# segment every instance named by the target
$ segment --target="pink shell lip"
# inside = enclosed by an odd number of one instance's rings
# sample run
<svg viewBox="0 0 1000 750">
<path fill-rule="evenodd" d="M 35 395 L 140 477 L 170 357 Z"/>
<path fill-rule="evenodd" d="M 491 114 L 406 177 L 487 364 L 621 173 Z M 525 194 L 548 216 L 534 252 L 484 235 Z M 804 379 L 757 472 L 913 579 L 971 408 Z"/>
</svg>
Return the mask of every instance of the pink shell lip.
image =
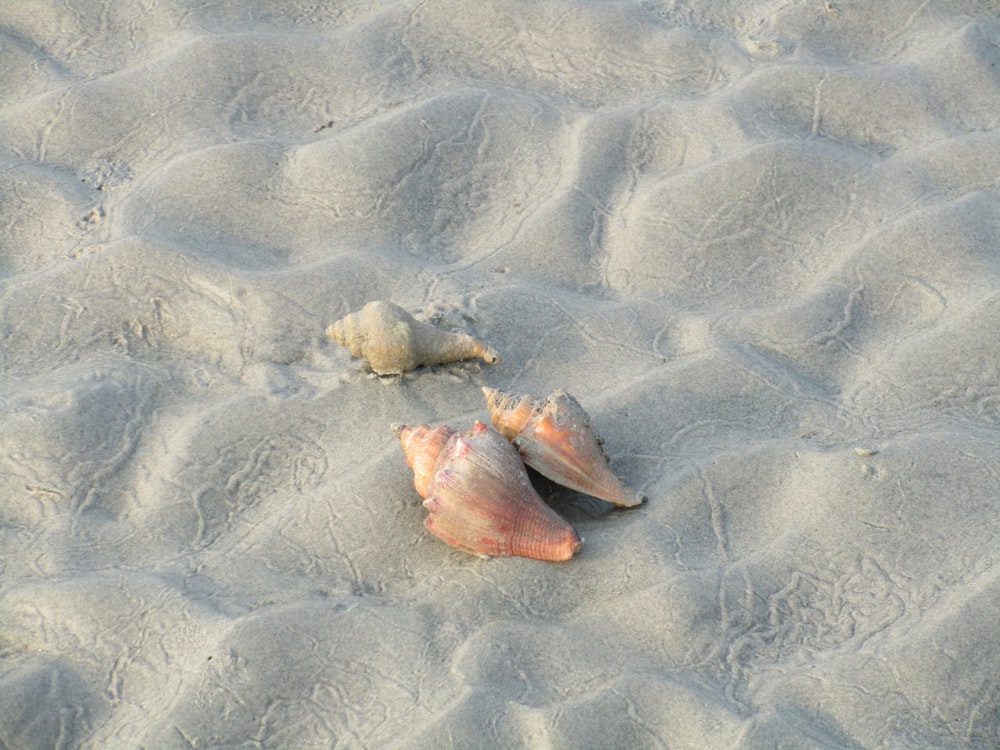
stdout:
<svg viewBox="0 0 1000 750">
<path fill-rule="evenodd" d="M 511 444 L 496 431 L 477 420 L 468 432 L 458 433 L 445 426 L 441 428 L 394 426 L 407 456 L 407 462 L 415 471 L 415 485 L 425 498 L 424 507 L 429 511 L 424 525 L 442 540 L 456 547 L 481 556 L 520 556 L 549 561 L 567 561 L 581 548 L 583 541 L 574 528 L 544 503 L 532 487 L 520 458 Z M 424 480 L 417 477 L 417 471 L 423 472 Z M 442 446 L 442 438 L 447 433 L 447 439 Z"/>
</svg>

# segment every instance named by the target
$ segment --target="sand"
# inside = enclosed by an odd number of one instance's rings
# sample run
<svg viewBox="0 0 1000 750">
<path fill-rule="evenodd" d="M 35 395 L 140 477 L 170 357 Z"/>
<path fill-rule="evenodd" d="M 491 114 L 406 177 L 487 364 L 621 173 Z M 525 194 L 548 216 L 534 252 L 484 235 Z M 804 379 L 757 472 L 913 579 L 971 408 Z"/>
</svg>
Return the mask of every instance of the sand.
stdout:
<svg viewBox="0 0 1000 750">
<path fill-rule="evenodd" d="M 0 748 L 437 748 L 991 748 L 1000 745 L 1000 28 L 996 2 L 520 2 L 114 3 L 17 0 L 0 5 Z M 587 539 L 569 563 L 471 557 L 432 536 L 390 423 L 448 423 L 465 428 L 486 414 L 481 385 L 540 396 L 564 387 L 588 410 L 618 473 L 650 500 L 627 511 L 540 482 L 540 492 Z M 326 325 L 373 299 L 392 300 L 425 321 L 470 333 L 500 350 L 501 363 L 463 362 L 381 379 L 322 334 Z"/>
</svg>

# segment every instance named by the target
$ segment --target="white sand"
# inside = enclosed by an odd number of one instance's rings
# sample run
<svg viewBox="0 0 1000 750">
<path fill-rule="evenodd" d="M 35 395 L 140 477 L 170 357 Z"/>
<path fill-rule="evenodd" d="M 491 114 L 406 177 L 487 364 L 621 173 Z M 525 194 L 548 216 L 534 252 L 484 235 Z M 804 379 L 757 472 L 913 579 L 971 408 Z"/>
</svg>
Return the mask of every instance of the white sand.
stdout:
<svg viewBox="0 0 1000 750">
<path fill-rule="evenodd" d="M 0 747 L 993 748 L 1000 742 L 1000 25 L 994 0 L 942 2 L 438 2 L 273 4 L 269 2 L 17 2 L 0 4 L 0 367 Z M 539 395 L 565 387 L 589 410 L 619 473 L 651 500 L 624 513 L 547 485 L 542 491 L 587 539 L 580 555 L 562 566 L 521 559 L 482 560 L 449 548 L 421 527 L 425 515 L 389 423 L 484 419 L 481 384 Z M 456 364 L 380 381 L 322 334 L 325 325 L 372 299 L 390 299 L 428 320 L 467 331 L 500 349 L 501 365 Z"/>
</svg>

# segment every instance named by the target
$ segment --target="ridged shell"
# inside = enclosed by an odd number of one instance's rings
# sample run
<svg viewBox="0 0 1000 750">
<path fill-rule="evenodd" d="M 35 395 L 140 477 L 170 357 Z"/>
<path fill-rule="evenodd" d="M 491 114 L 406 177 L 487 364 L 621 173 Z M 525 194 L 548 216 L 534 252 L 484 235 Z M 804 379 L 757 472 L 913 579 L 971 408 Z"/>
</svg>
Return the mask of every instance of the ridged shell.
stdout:
<svg viewBox="0 0 1000 750">
<path fill-rule="evenodd" d="M 353 355 L 365 359 L 373 371 L 381 375 L 397 374 L 426 365 L 443 364 L 478 357 L 491 364 L 499 362 L 499 355 L 494 349 L 466 334 L 448 332 L 418 321 L 397 305 L 384 301 L 368 302 L 361 310 L 349 314 L 328 326 L 325 331 L 327 336 L 350 350 Z"/>
<path fill-rule="evenodd" d="M 438 459 L 449 440 L 456 430 L 448 425 L 444 425 L 434 428 L 427 425 L 409 426 L 393 424 L 392 428 L 399 437 L 407 465 L 414 471 L 414 487 L 423 499 L 431 494 L 430 490 Z"/>
<path fill-rule="evenodd" d="M 422 425 L 416 426 L 394 425 L 410 467 L 414 468 L 416 488 L 425 499 L 423 504 L 429 512 L 424 524 L 432 533 L 453 546 L 481 556 L 519 556 L 548 561 L 567 561 L 582 546 L 582 540 L 572 526 L 545 504 L 532 487 L 520 458 L 507 440 L 480 421 L 476 421 L 470 431 L 462 433 Z"/>
<path fill-rule="evenodd" d="M 627 487 L 611 470 L 600 440 L 589 426 L 589 416 L 574 398 L 562 390 L 558 390 L 544 400 L 510 394 L 496 389 L 483 387 L 493 424 L 502 435 L 512 442 L 527 465 L 559 484 L 622 507 L 633 507 L 644 502 L 645 498 Z"/>
</svg>

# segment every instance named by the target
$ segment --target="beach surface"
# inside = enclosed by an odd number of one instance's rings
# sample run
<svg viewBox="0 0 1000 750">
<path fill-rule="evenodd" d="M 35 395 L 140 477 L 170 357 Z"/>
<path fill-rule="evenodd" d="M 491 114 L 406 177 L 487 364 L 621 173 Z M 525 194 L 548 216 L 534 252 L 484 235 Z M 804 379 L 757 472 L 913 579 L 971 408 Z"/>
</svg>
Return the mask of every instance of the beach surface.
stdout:
<svg viewBox="0 0 1000 750">
<path fill-rule="evenodd" d="M 1000 744 L 1000 25 L 995 1 L 891 2 L 350 2 L 18 2 L 0 4 L 0 748 L 997 748 Z M 586 540 L 568 563 L 467 555 L 432 536 L 391 423 L 469 425 L 487 417 L 482 385 L 541 397 L 564 388 L 587 410 L 617 473 L 649 501 L 627 511 L 539 480 L 540 493 Z M 323 334 L 328 324 L 380 298 L 444 329 L 465 331 L 500 351 L 500 363 L 462 362 L 381 378 Z"/>
</svg>

